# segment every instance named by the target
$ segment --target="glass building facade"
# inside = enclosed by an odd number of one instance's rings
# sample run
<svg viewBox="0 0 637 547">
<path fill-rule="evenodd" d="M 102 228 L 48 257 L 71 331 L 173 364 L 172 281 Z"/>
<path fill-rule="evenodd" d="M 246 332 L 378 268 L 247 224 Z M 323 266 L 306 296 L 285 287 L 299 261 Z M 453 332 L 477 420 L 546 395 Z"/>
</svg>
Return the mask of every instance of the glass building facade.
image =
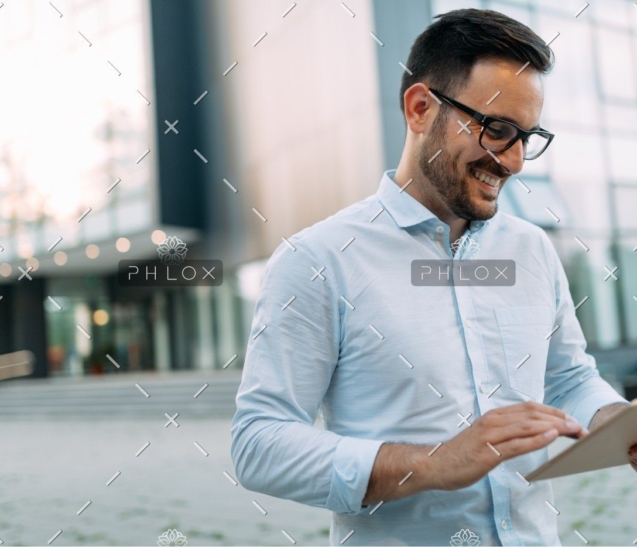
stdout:
<svg viewBox="0 0 637 547">
<path fill-rule="evenodd" d="M 3 122 L 0 126 L 0 233 L 5 249 L 2 258 L 7 261 L 41 255 L 62 235 L 62 240 L 54 247 L 57 252 L 132 234 L 151 228 L 153 221 L 153 188 L 150 180 L 155 176 L 153 160 L 136 162 L 148 148 L 154 133 L 154 120 L 146 98 L 133 96 L 136 87 L 147 97 L 152 97 L 152 75 L 146 4 L 139 0 L 120 2 L 79 1 L 70 3 L 58 25 L 51 25 L 51 17 L 57 17 L 57 12 L 44 10 L 33 0 L 27 0 L 22 6 L 10 5 L 2 22 L 0 65 L 3 73 L 22 75 L 3 88 Z M 89 214 L 79 223 L 78 218 L 90 208 Z M 110 189 L 118 179 L 122 182 Z"/>
<path fill-rule="evenodd" d="M 637 143 L 637 10 L 630 0 L 609 0 L 584 7 L 583 1 L 351 0 L 347 11 L 338 4 L 307 2 L 274 10 L 272 4 L 243 0 L 176 3 L 141 0 L 70 0 L 54 5 L 24 0 L 6 2 L 0 20 L 0 67 L 4 73 L 24 75 L 0 91 L 0 274 L 0 320 L 12 326 L 0 334 L 0 354 L 30 348 L 38 356 L 37 375 L 74 375 L 153 370 L 240 368 L 266 260 L 284 238 L 375 192 L 383 170 L 396 167 L 404 144 L 405 128 L 399 107 L 399 84 L 411 45 L 436 14 L 465 6 L 499 10 L 527 24 L 552 46 L 557 63 L 546 79 L 542 125 L 557 134 L 549 150 L 507 183 L 500 199 L 501 208 L 545 228 L 553 240 L 565 266 L 589 348 L 601 350 L 637 346 L 637 176 L 631 164 Z M 154 258 L 162 238 L 177 235 L 188 245 L 189 257 L 220 258 L 224 263 L 224 286 L 132 291 L 118 286 L 114 275 L 120 258 Z M 22 275 L 30 267 L 31 282 Z"/>
<path fill-rule="evenodd" d="M 233 297 L 233 277 L 228 274 L 226 286 L 214 293 L 202 286 L 176 289 L 131 290 L 119 287 L 115 276 L 118 260 L 157 258 L 157 246 L 166 236 L 179 236 L 187 245 L 191 256 L 196 258 L 204 224 L 192 203 L 204 201 L 196 189 L 196 177 L 186 165 L 181 171 L 188 185 L 160 168 L 174 159 L 160 152 L 167 134 L 157 125 L 163 101 L 156 92 L 170 76 L 156 64 L 158 47 L 163 43 L 154 36 L 156 11 L 147 0 L 72 0 L 50 4 L 29 0 L 5 3 L 0 21 L 0 71 L 21 76 L 2 88 L 0 114 L 0 319 L 4 326 L 0 335 L 0 354 L 29 348 L 35 355 L 35 376 L 101 374 L 115 372 L 219 367 L 236 343 L 236 323 L 242 302 Z M 216 313 L 228 318 L 220 327 L 214 324 Z M 222 336 L 225 343 L 213 344 L 214 335 Z M 184 127 L 175 126 L 174 136 Z"/>
<path fill-rule="evenodd" d="M 552 239 L 566 269 L 575 303 L 583 302 L 577 312 L 590 348 L 602 350 L 637 344 L 637 213 L 637 174 L 632 167 L 632 157 L 637 151 L 637 87 L 637 10 L 633 2 L 621 0 L 599 3 L 537 1 L 439 0 L 412 2 L 406 0 L 390 6 L 381 1 L 374 2 L 376 29 L 378 35 L 396 38 L 378 52 L 386 168 L 397 165 L 404 140 L 404 124 L 397 106 L 401 68 L 397 61 L 406 62 L 411 43 L 435 15 L 459 8 L 491 9 L 504 13 L 529 26 L 551 46 L 556 58 L 554 69 L 545 79 L 545 99 L 541 125 L 557 134 L 549 150 L 537 160 L 526 162 L 522 172 L 507 182 L 499 199 L 501 209 L 526 219 L 544 228 Z"/>
</svg>

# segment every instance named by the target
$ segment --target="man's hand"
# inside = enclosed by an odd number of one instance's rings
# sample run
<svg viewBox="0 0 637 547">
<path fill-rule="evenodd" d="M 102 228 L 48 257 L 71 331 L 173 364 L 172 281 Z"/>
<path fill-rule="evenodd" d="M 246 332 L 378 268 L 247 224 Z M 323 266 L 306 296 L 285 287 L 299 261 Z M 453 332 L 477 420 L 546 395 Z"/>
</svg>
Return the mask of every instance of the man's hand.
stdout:
<svg viewBox="0 0 637 547">
<path fill-rule="evenodd" d="M 598 428 L 605 423 L 611 418 L 617 414 L 624 411 L 629 405 L 625 403 L 614 403 L 609 405 L 605 406 L 598 410 L 591 420 L 589 426 L 591 431 Z M 637 472 L 637 445 L 633 445 L 629 450 L 630 466 Z M 633 399 L 632 404 L 637 404 L 637 399 Z"/>
<path fill-rule="evenodd" d="M 517 456 L 543 448 L 560 435 L 578 438 L 589 433 L 576 420 L 557 408 L 533 402 L 527 402 L 491 410 L 449 441 L 443 444 L 431 457 L 431 464 L 435 469 L 436 482 L 435 489 L 452 490 L 463 488 L 475 483 L 503 461 Z"/>
</svg>

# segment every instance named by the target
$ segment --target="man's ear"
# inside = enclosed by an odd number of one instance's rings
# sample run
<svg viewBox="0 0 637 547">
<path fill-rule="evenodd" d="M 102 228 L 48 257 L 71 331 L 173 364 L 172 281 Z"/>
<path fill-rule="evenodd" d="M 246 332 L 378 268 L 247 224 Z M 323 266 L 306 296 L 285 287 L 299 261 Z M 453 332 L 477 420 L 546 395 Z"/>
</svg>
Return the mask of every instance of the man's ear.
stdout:
<svg viewBox="0 0 637 547">
<path fill-rule="evenodd" d="M 405 124 L 415 133 L 423 133 L 438 111 L 439 106 L 438 101 L 429 90 L 428 86 L 422 82 L 418 82 L 407 89 L 403 97 L 405 110 Z"/>
</svg>

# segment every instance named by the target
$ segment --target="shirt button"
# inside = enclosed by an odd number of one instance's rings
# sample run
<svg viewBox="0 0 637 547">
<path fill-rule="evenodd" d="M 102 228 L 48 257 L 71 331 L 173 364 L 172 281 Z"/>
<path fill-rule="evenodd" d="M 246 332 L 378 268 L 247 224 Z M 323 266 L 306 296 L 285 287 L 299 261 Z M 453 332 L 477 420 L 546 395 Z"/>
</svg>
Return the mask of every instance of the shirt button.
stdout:
<svg viewBox="0 0 637 547">
<path fill-rule="evenodd" d="M 444 233 L 444 227 L 442 226 L 437 226 L 436 228 L 436 232 L 439 233 Z"/>
<path fill-rule="evenodd" d="M 467 319 L 466 322 L 467 327 L 471 328 L 472 324 L 471 320 L 469 319 Z"/>
<path fill-rule="evenodd" d="M 507 529 L 507 524 L 506 520 L 503 519 L 501 522 L 501 525 L 502 529 Z"/>
<path fill-rule="evenodd" d="M 482 393 L 487 393 L 488 391 L 488 387 L 486 383 L 482 383 L 481 382 L 480 389 Z"/>
</svg>

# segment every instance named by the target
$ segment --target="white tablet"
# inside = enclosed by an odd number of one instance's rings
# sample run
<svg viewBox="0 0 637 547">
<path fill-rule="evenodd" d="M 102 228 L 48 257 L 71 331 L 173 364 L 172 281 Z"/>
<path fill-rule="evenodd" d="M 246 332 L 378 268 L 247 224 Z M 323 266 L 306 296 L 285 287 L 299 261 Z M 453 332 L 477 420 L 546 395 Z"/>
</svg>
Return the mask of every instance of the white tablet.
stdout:
<svg viewBox="0 0 637 547">
<path fill-rule="evenodd" d="M 637 443 L 637 405 L 632 405 L 616 415 L 603 425 L 577 441 L 567 449 L 555 456 L 525 478 L 529 481 L 542 480 L 623 465 L 630 463 L 628 454 L 629 448 Z"/>
</svg>

